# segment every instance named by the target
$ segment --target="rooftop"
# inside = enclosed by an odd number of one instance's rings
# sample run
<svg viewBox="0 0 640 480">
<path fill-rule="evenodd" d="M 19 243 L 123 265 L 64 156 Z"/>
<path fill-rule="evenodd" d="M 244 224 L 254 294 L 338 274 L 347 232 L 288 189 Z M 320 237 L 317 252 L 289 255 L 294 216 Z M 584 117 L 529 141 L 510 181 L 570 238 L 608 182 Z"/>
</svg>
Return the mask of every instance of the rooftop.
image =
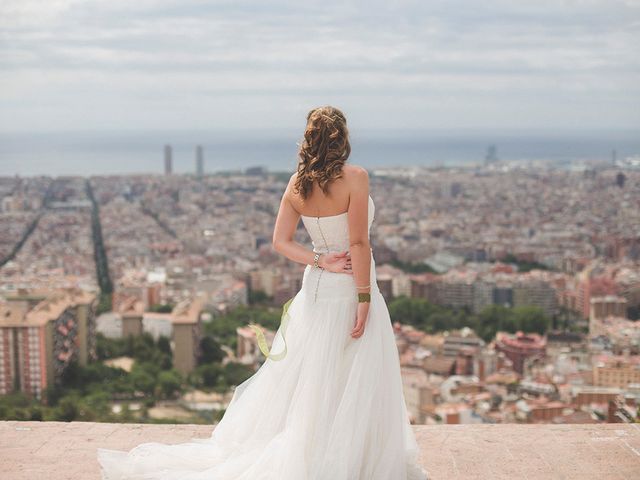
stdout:
<svg viewBox="0 0 640 480">
<path fill-rule="evenodd" d="M 67 289 L 69 290 L 51 291 L 42 296 L 38 294 L 33 294 L 10 296 L 8 302 L 0 304 L 0 326 L 7 327 L 14 327 L 37 326 L 44 325 L 50 320 L 58 318 L 67 308 L 78 305 L 85 305 L 91 303 L 95 298 L 95 294 L 75 289 Z"/>
<path fill-rule="evenodd" d="M 196 298 L 185 300 L 177 304 L 172 311 L 172 323 L 177 324 L 193 324 L 197 323 L 204 304 L 202 297 L 196 297 Z"/>
<path fill-rule="evenodd" d="M 490 478 L 494 480 L 506 479 L 548 480 L 595 479 L 620 480 L 640 477 L 640 426 L 635 424 L 575 424 L 571 425 L 527 424 L 483 424 L 479 425 L 421 425 L 413 427 L 420 447 L 420 462 L 428 472 L 430 480 Z M 143 442 L 181 443 L 193 437 L 210 437 L 213 426 L 202 425 L 152 424 L 121 424 L 78 422 L 40 422 L 0 421 L 0 462 L 3 478 L 14 480 L 100 480 L 96 454 L 97 447 L 127 450 Z"/>
</svg>

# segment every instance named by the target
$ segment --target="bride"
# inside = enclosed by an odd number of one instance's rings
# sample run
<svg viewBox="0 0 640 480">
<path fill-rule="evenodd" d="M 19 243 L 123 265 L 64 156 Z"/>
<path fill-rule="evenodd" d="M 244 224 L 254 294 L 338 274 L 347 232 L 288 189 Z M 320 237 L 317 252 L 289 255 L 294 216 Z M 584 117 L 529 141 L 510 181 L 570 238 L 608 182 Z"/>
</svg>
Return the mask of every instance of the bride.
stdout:
<svg viewBox="0 0 640 480">
<path fill-rule="evenodd" d="M 368 236 L 376 208 L 369 192 L 368 173 L 363 167 L 345 164 L 351 150 L 345 116 L 338 108 L 326 106 L 310 110 L 299 154 L 299 163 L 283 194 L 273 233 L 274 249 L 293 261 L 306 264 L 301 288 L 291 301 L 274 339 L 270 353 L 255 374 L 237 386 L 223 417 L 208 438 L 194 438 L 182 444 L 142 443 L 128 452 L 98 448 L 98 459 L 103 480 L 423 480 L 428 477 L 417 461 L 417 444 L 409 422 L 403 393 L 398 353 L 387 307 L 377 286 L 375 264 Z M 293 240 L 300 217 L 312 241 L 312 251 Z"/>
</svg>

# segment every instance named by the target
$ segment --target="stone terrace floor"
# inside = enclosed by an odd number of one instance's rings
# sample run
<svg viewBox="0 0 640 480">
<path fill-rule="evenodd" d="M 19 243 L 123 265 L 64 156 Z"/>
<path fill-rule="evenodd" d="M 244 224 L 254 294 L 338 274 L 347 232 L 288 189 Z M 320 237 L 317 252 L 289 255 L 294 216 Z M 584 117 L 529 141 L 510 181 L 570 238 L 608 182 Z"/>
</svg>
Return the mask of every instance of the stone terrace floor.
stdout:
<svg viewBox="0 0 640 480">
<path fill-rule="evenodd" d="M 420 462 L 430 474 L 430 480 L 459 479 L 546 479 L 588 479 L 609 480 L 640 479 L 640 424 L 528 425 L 495 424 L 491 425 L 451 425 L 413 426 L 420 449 Z M 213 426 L 187 425 L 116 424 L 81 422 L 34 422 L 0 421 L 0 480 L 101 480 L 96 457 L 96 447 L 127 450 L 143 442 L 181 443 L 195 437 L 209 437 Z"/>
</svg>

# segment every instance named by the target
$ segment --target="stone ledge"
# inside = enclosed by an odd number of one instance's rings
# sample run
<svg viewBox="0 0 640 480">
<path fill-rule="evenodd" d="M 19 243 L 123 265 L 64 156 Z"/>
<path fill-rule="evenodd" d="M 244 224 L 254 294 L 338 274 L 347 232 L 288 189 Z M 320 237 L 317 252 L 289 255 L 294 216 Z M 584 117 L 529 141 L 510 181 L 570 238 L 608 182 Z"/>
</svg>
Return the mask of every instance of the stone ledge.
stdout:
<svg viewBox="0 0 640 480">
<path fill-rule="evenodd" d="M 511 424 L 478 425 L 415 425 L 414 429 L 420 449 L 420 462 L 430 474 L 430 480 L 459 479 L 525 479 L 530 480 L 575 479 L 622 480 L 640 477 L 640 425 L 630 424 L 515 425 Z M 181 443 L 195 437 L 209 437 L 213 427 L 205 425 L 186 425 L 122 424 L 79 422 L 38 422 L 0 421 L 0 478 L 9 480 L 100 480 L 96 454 L 97 447 L 127 450 L 143 442 Z"/>
</svg>

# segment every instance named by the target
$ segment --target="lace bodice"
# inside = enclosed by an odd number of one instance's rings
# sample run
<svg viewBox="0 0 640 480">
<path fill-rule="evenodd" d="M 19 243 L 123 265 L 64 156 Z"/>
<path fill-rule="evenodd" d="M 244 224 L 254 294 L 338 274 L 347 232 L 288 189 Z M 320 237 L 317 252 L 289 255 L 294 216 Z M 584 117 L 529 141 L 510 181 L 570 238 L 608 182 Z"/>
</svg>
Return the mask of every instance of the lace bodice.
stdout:
<svg viewBox="0 0 640 480">
<path fill-rule="evenodd" d="M 348 218 L 347 211 L 340 214 L 329 216 L 307 216 L 301 215 L 303 223 L 311 239 L 314 251 L 323 253 L 349 250 L 350 243 L 349 239 Z M 372 197 L 369 195 L 368 214 L 368 235 L 370 232 L 370 228 L 374 219 L 375 211 L 375 206 Z"/>
</svg>

